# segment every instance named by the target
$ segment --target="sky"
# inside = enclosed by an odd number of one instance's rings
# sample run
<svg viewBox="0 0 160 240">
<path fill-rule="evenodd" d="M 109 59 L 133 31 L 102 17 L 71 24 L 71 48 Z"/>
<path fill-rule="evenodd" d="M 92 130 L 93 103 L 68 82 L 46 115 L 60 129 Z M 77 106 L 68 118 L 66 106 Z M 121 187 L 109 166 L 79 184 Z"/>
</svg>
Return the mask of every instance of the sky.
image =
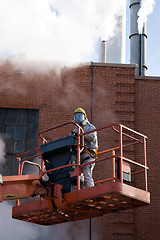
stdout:
<svg viewBox="0 0 160 240">
<path fill-rule="evenodd" d="M 0 48 L 0 58 L 8 57 L 13 60 L 17 59 L 17 58 L 24 62 L 28 60 L 37 60 L 57 62 L 66 65 L 72 65 L 76 62 L 82 62 L 99 61 L 99 40 L 104 38 L 108 40 L 116 34 L 116 20 L 115 16 L 119 13 L 126 0 L 107 0 L 107 5 L 105 0 L 27 0 L 0 0 L 0 29 L 1 33 Z M 160 19 L 159 8 L 160 10 L 160 0 L 144 0 L 146 3 L 155 2 L 153 12 L 148 15 L 147 26 L 147 65 L 148 69 L 145 75 L 156 76 L 160 76 L 160 70 L 159 66 L 160 58 L 160 49 L 159 45 L 160 29 L 158 26 Z M 129 46 L 130 23 L 129 12 L 129 0 L 127 0 L 126 15 L 126 63 L 129 64 L 130 53 Z"/>
</svg>

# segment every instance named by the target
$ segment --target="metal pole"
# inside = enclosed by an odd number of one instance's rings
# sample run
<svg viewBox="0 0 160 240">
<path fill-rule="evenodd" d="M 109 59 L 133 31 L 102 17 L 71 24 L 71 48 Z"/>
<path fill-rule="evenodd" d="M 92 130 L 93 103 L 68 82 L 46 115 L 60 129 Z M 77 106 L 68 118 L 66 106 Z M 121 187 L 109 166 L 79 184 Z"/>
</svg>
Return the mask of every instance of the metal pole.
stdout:
<svg viewBox="0 0 160 240">
<path fill-rule="evenodd" d="M 139 76 L 143 75 L 142 74 L 142 34 L 139 34 Z"/>
<path fill-rule="evenodd" d="M 92 124 L 93 118 L 93 63 L 91 60 L 91 119 L 90 120 Z M 89 240 L 91 240 L 92 225 L 91 218 L 89 220 Z"/>
<path fill-rule="evenodd" d="M 92 230 L 91 226 L 92 227 L 91 223 L 92 225 L 91 221 L 91 217 L 89 220 L 89 231 L 90 229 L 89 234 L 89 240 L 91 240 Z"/>
<path fill-rule="evenodd" d="M 101 52 L 100 56 L 100 60 L 102 63 L 106 63 L 106 42 L 107 41 L 103 40 L 101 42 L 101 50 L 100 54 Z"/>
<path fill-rule="evenodd" d="M 144 158 L 144 164 L 146 168 L 147 165 L 146 154 L 146 140 L 147 139 L 143 138 L 143 144 Z M 144 171 L 144 176 L 145 186 L 145 190 L 148 191 L 147 177 L 147 169 L 145 168 Z"/>
<path fill-rule="evenodd" d="M 21 158 L 19 157 L 17 157 L 18 167 L 18 175 L 20 175 L 21 171 Z"/>
<path fill-rule="evenodd" d="M 79 171 L 80 165 L 80 128 L 78 128 L 77 133 L 77 168 Z M 78 170 L 77 177 L 77 190 L 80 190 L 80 179 L 79 172 Z"/>
<path fill-rule="evenodd" d="M 41 156 L 41 174 L 44 170 L 45 166 L 44 165 L 44 161 L 42 157 L 42 154 Z M 42 142 L 43 144 L 46 143 L 46 140 L 43 138 Z"/>
<path fill-rule="evenodd" d="M 18 165 L 18 175 L 22 174 L 21 173 L 21 158 L 19 157 L 17 157 Z M 16 206 L 19 206 L 20 204 L 20 200 L 18 199 L 16 199 Z"/>
<path fill-rule="evenodd" d="M 112 181 L 115 182 L 115 156 L 114 158 L 115 154 L 115 150 L 112 150 Z"/>
<path fill-rule="evenodd" d="M 91 62 L 91 120 L 90 118 L 91 124 L 93 119 L 92 120 L 93 115 L 92 117 L 93 113 L 92 115 L 93 109 L 93 62 Z"/>
</svg>

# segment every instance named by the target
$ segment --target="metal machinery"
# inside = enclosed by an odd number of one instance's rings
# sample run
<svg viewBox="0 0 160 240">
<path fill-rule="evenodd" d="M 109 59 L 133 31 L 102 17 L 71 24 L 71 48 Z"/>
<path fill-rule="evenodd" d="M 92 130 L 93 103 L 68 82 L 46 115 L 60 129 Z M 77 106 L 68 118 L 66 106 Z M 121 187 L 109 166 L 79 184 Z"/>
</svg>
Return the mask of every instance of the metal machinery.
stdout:
<svg viewBox="0 0 160 240">
<path fill-rule="evenodd" d="M 98 159 L 92 162 L 96 162 L 95 169 L 100 164 L 107 165 L 106 176 L 110 170 L 110 177 L 103 179 L 96 179 L 95 186 L 87 189 L 81 189 L 81 167 L 88 163 L 80 164 L 80 155 L 84 148 L 84 136 L 90 132 L 84 133 L 82 127 L 71 121 L 40 132 L 40 136 L 42 143 L 40 149 L 35 149 L 29 152 L 17 156 L 18 166 L 18 175 L 14 176 L 1 176 L 0 193 L 0 201 L 16 199 L 16 205 L 12 210 L 12 217 L 16 219 L 43 225 L 50 225 L 90 218 L 117 211 L 143 206 L 150 204 L 150 196 L 147 185 L 147 174 L 148 168 L 146 162 L 146 136 L 120 124 L 109 125 L 92 131 L 97 131 L 100 137 L 103 130 L 107 140 L 107 131 L 113 132 L 116 136 L 115 141 L 116 145 L 108 149 L 101 149 L 98 153 Z M 64 127 L 70 126 L 77 126 L 77 136 L 67 136 L 56 140 L 48 141 L 44 135 L 51 131 Z M 25 175 L 23 169 L 26 164 L 32 165 L 34 169 L 38 168 L 38 174 Z M 134 159 L 130 159 L 127 155 L 129 148 L 134 148 L 138 145 L 138 150 L 139 156 Z M 22 204 L 23 198 L 30 198 L 30 201 Z M 36 158 L 41 158 L 41 164 L 34 162 Z M 36 153 L 35 155 L 25 158 L 29 153 Z M 48 174 L 48 178 L 45 182 L 44 177 Z M 135 185 L 140 182 L 140 186 Z M 103 147 L 106 141 L 103 141 Z M 138 179 L 140 176 L 140 181 Z"/>
</svg>

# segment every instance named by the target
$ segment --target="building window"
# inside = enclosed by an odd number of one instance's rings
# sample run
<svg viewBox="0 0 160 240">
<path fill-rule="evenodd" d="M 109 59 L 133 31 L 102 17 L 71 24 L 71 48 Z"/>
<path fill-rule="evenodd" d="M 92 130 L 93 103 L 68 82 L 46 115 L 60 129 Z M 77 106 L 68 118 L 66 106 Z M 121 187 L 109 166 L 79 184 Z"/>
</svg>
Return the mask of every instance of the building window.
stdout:
<svg viewBox="0 0 160 240">
<path fill-rule="evenodd" d="M 6 160 L 7 168 L 9 172 L 9 174 L 15 174 L 17 171 L 17 166 L 16 155 L 20 153 L 22 153 L 28 151 L 37 147 L 37 143 L 38 123 L 38 117 L 39 113 L 38 110 L 32 109 L 16 109 L 4 108 L 0 108 L 0 133 L 4 139 L 5 140 L 6 148 Z"/>
</svg>

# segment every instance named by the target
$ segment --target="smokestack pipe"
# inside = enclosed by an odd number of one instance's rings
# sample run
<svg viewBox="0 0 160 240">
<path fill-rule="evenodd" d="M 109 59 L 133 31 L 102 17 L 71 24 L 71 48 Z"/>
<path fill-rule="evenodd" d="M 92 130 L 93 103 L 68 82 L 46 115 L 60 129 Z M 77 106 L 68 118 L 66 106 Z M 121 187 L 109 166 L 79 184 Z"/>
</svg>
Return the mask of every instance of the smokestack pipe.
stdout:
<svg viewBox="0 0 160 240">
<path fill-rule="evenodd" d="M 107 41 L 103 40 L 101 42 L 101 47 L 100 56 L 100 60 L 102 63 L 106 63 L 106 42 Z"/>
<path fill-rule="evenodd" d="M 141 6 L 140 5 L 141 1 L 137 0 L 131 0 L 130 3 L 130 37 L 129 35 L 130 41 L 130 63 L 136 65 L 135 74 L 137 76 L 145 75 L 147 67 L 146 66 L 146 41 L 147 37 L 146 32 L 146 28 L 144 24 L 141 35 L 140 33 L 139 35 L 138 28 L 138 21 L 137 23 L 138 17 L 138 12 Z"/>
<path fill-rule="evenodd" d="M 142 34 L 140 34 L 139 37 L 139 76 L 141 76 L 142 72 L 142 53 L 143 55 L 142 50 Z"/>
</svg>

